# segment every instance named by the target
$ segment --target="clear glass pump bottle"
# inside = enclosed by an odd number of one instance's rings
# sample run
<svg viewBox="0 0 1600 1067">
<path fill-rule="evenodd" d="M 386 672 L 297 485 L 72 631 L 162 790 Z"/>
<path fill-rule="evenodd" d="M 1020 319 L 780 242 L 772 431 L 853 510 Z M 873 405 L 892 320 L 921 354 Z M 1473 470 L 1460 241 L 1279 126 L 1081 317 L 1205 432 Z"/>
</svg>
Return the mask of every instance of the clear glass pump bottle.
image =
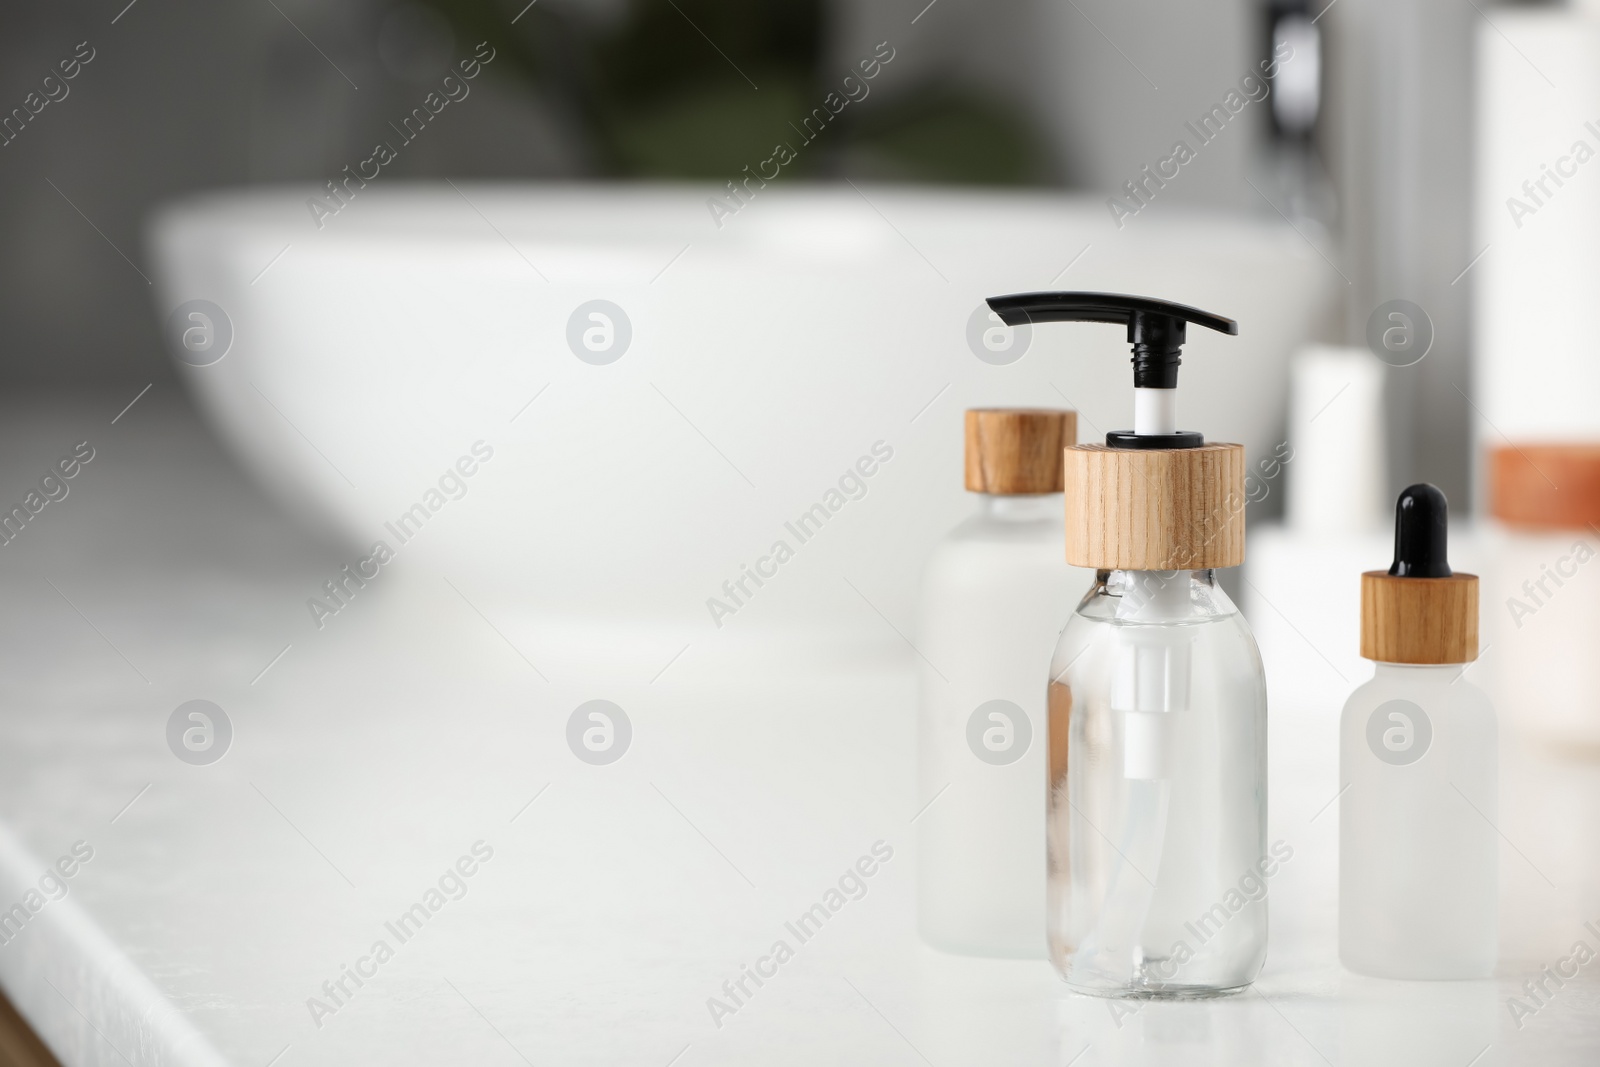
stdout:
<svg viewBox="0 0 1600 1067">
<path fill-rule="evenodd" d="M 1244 456 L 1241 445 L 1206 443 L 1199 433 L 1175 429 L 1177 370 L 1187 322 L 1234 334 L 1233 321 L 1165 301 L 1092 293 L 1041 293 L 991 299 L 990 306 L 1010 325 L 1051 321 L 1125 322 L 1135 356 L 1135 428 L 1106 434 L 1106 444 L 1068 448 L 1063 458 L 1067 562 L 1097 569 L 1097 578 L 1060 635 L 1048 679 L 1047 934 L 1052 962 L 1072 989 L 1108 997 L 1201 997 L 1233 992 L 1253 982 L 1264 961 L 1267 943 L 1266 879 L 1277 863 L 1266 848 L 1266 696 L 1264 672 L 1250 628 L 1215 580 L 1214 570 L 1243 563 Z"/>
</svg>

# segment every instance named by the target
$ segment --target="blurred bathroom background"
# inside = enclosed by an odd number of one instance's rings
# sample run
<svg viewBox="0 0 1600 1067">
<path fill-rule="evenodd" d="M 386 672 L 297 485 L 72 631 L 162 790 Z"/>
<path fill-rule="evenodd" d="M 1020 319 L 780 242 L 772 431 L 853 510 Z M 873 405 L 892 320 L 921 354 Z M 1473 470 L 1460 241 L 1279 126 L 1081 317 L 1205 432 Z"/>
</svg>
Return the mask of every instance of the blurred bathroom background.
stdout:
<svg viewBox="0 0 1600 1067">
<path fill-rule="evenodd" d="M 186 0 L 67 0 L 49 5 L 8 0 L 0 5 L 0 93 L 19 104 L 70 43 L 86 39 L 99 50 L 68 103 L 0 150 L 0 377 L 10 386 L 101 389 L 174 378 L 160 339 L 144 226 L 156 205 L 201 189 L 324 179 L 364 152 L 374 130 L 405 111 L 481 38 L 493 37 L 499 59 L 473 89 L 479 98 L 405 152 L 391 169 L 400 179 L 721 180 L 767 153 L 772 129 L 807 111 L 827 85 L 884 39 L 897 49 L 894 76 L 876 81 L 870 106 L 852 108 L 820 149 L 806 153 L 781 180 L 1054 189 L 1111 196 L 1281 41 L 1297 50 L 1265 107 L 1253 107 L 1147 208 L 1154 217 L 1211 209 L 1289 223 L 1327 261 L 1341 313 L 1314 328 L 1324 341 L 1361 345 L 1372 310 L 1395 298 L 1426 308 L 1436 333 L 1426 361 L 1383 370 L 1392 488 L 1424 471 L 1458 503 L 1471 499 L 1470 284 L 1460 276 L 1472 259 L 1474 36 L 1503 7 L 1446 0 L 888 0 L 260 0 L 223 4 Z"/>
</svg>

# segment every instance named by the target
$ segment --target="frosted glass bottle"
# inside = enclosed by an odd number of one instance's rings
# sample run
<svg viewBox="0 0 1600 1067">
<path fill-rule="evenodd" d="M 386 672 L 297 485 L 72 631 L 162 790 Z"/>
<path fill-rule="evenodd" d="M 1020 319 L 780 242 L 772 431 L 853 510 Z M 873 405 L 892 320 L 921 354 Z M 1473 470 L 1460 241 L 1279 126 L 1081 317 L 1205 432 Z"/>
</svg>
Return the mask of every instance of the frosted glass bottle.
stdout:
<svg viewBox="0 0 1600 1067">
<path fill-rule="evenodd" d="M 1347 969 L 1377 977 L 1428 980 L 1487 978 L 1494 972 L 1498 944 L 1497 720 L 1487 696 L 1461 675 L 1479 652 L 1479 582 L 1476 576 L 1452 570 L 1448 560 L 1448 501 L 1436 486 L 1420 482 L 1401 491 L 1396 504 L 1394 559 L 1388 570 L 1361 574 L 1361 655 L 1376 664 L 1374 677 L 1349 697 L 1340 720 L 1340 958 Z"/>
<path fill-rule="evenodd" d="M 1464 665 L 1415 665 L 1378 662 L 1373 679 L 1356 689 L 1344 707 L 1340 725 L 1340 958 L 1348 969 L 1376 977 L 1427 980 L 1486 978 L 1493 974 L 1498 954 L 1497 721 L 1488 697 L 1462 675 Z"/>
<path fill-rule="evenodd" d="M 1045 699 L 1038 680 L 1064 622 L 1090 582 L 1091 572 L 1067 566 L 1062 557 L 1062 496 L 1058 493 L 1011 495 L 976 493 L 977 510 L 936 547 L 925 569 L 919 633 L 920 679 L 918 804 L 927 805 L 916 818 L 919 853 L 918 926 L 925 941 L 942 950 L 975 955 L 1041 957 L 1044 951 L 1045 881 L 1044 815 Z"/>
<path fill-rule="evenodd" d="M 1070 987 L 1101 996 L 1196 997 L 1226 993 L 1248 986 L 1264 963 L 1267 941 L 1266 881 L 1277 865 L 1266 844 L 1267 705 L 1262 664 L 1250 629 L 1209 570 L 1161 572 L 1102 571 L 1061 635 L 1051 666 L 1049 689 L 1048 926 L 1051 959 Z"/>
</svg>

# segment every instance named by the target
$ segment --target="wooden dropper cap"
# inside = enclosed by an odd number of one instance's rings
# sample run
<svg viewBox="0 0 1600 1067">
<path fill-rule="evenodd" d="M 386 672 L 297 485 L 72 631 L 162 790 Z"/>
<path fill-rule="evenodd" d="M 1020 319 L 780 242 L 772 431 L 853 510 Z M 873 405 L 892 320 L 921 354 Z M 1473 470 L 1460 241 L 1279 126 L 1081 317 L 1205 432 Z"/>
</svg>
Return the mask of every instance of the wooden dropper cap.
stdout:
<svg viewBox="0 0 1600 1067">
<path fill-rule="evenodd" d="M 1044 409 L 968 409 L 965 413 L 965 488 L 970 491 L 1001 495 L 1057 494 L 1063 491 L 1062 450 L 1077 440 L 1077 412 L 1070 410 Z"/>
<path fill-rule="evenodd" d="M 1361 584 L 1361 656 L 1385 663 L 1425 665 L 1464 664 L 1478 658 L 1478 576 L 1451 571 L 1447 557 L 1447 503 L 1442 491 L 1423 482 L 1403 490 L 1397 502 L 1395 559 L 1389 570 L 1364 572 Z"/>
</svg>

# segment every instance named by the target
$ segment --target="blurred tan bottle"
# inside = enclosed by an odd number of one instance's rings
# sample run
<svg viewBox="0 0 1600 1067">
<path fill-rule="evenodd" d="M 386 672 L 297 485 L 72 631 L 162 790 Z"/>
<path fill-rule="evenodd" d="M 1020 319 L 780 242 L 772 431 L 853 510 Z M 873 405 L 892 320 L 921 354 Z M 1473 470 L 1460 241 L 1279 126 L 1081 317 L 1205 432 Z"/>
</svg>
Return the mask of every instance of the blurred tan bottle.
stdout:
<svg viewBox="0 0 1600 1067">
<path fill-rule="evenodd" d="M 975 497 L 976 511 L 937 545 L 924 572 L 918 646 L 921 654 L 918 799 L 927 806 L 917 818 L 919 849 L 919 928 L 927 943 L 948 951 L 979 955 L 1040 957 L 1044 955 L 1046 738 L 1044 696 L 1037 681 L 1068 615 L 1094 575 L 1063 563 L 1062 449 L 1076 442 L 1076 412 L 1063 410 L 989 409 L 965 412 L 965 486 Z"/>
<path fill-rule="evenodd" d="M 1485 600 L 1486 647 L 1494 647 L 1484 663 L 1491 694 L 1509 726 L 1531 740 L 1593 757 L 1600 756 L 1600 610 L 1600 496 L 1600 444 L 1528 443 L 1495 447 L 1488 456 L 1489 508 L 1495 520 Z"/>
</svg>

